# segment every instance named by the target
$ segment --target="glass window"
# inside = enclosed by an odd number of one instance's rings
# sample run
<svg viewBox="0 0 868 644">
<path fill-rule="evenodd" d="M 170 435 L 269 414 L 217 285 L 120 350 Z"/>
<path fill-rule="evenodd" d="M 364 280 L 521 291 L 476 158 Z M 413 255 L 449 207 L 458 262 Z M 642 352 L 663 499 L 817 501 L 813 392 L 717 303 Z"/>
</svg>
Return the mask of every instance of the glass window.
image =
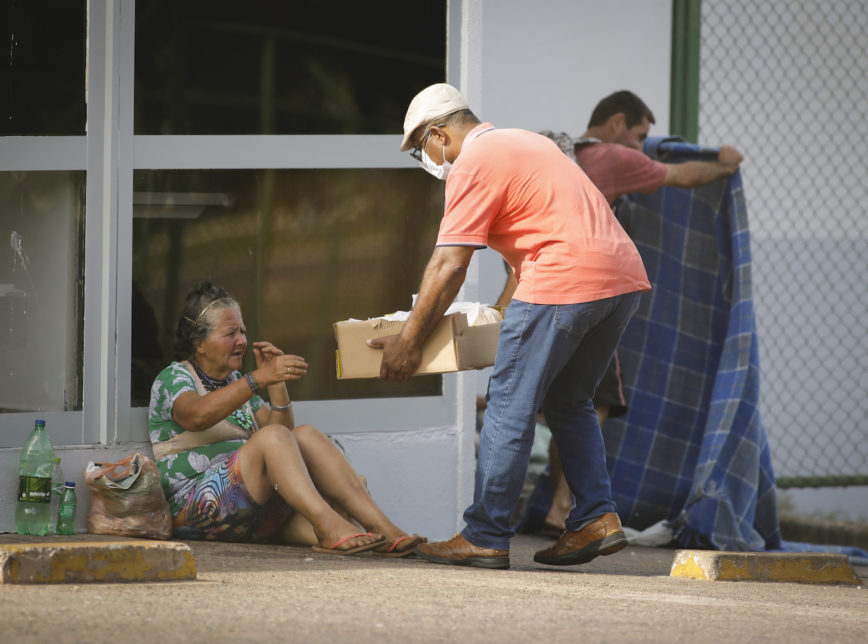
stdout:
<svg viewBox="0 0 868 644">
<path fill-rule="evenodd" d="M 20 0 L 0 3 L 0 36 L 3 63 L 0 67 L 0 135 L 84 135 L 86 121 L 85 98 L 86 0 L 65 0 L 61 2 L 50 0 Z"/>
<path fill-rule="evenodd" d="M 81 355 L 83 336 L 82 288 L 83 282 L 84 184 L 85 172 L 0 172 L 0 232 L 9 252 L 0 254 L 4 259 L 0 268 L 0 412 L 81 410 L 82 397 Z"/>
<path fill-rule="evenodd" d="M 241 4 L 234 0 L 152 0 L 136 3 L 135 74 L 135 134 L 386 134 L 399 132 L 409 99 L 427 85 L 445 80 L 446 42 L 446 0 L 417 2 L 383 0 L 377 3 L 250 0 Z"/>
<path fill-rule="evenodd" d="M 287 352 L 303 356 L 311 366 L 307 377 L 291 386 L 292 397 L 299 400 L 410 395 L 440 395 L 440 376 L 418 377 L 401 384 L 369 380 L 336 380 L 333 323 L 350 317 L 363 319 L 409 308 L 434 244 L 443 207 L 443 184 L 417 169 L 138 171 L 134 174 L 132 357 L 132 405 L 147 406 L 150 386 L 157 372 L 171 360 L 174 328 L 190 285 L 208 276 L 240 302 L 249 340 L 267 339 Z M 245 368 L 253 368 L 252 354 L 248 351 Z"/>
</svg>

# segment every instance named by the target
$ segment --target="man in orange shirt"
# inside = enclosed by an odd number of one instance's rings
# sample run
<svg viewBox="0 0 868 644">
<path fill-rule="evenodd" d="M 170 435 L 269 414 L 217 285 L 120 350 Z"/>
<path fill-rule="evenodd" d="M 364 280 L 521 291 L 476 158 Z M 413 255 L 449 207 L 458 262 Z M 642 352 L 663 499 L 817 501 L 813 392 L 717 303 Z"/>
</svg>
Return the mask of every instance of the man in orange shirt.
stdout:
<svg viewBox="0 0 868 644">
<path fill-rule="evenodd" d="M 654 192 L 661 187 L 695 188 L 732 175 L 738 168 L 744 157 L 732 146 L 721 146 L 716 159 L 690 161 L 674 164 L 662 163 L 644 154 L 642 148 L 655 118 L 649 107 L 635 94 L 626 89 L 609 94 L 599 102 L 592 112 L 586 132 L 576 140 L 565 133 L 541 132 L 559 146 L 563 153 L 578 164 L 611 205 L 625 194 Z M 549 451 L 553 497 L 549 511 L 544 519 L 541 533 L 556 536 L 563 530 L 572 504 L 569 488 L 562 472 L 555 442 Z M 595 393 L 594 404 L 601 427 L 609 417 L 623 416 L 628 411 L 616 352 Z M 514 275 L 510 274 L 497 304 L 507 305 L 517 285 Z"/>
<path fill-rule="evenodd" d="M 615 218 L 605 199 L 580 169 L 547 138 L 524 130 L 498 129 L 475 118 L 462 94 L 448 84 L 435 84 L 414 97 L 405 116 L 403 145 L 433 175 L 446 180 L 446 204 L 437 243 L 423 277 L 415 305 L 400 334 L 368 343 L 384 350 L 380 376 L 386 380 L 409 380 L 419 365 L 422 345 L 460 289 L 474 250 L 488 246 L 501 253 L 517 275 L 517 289 L 504 318 L 481 431 L 474 500 L 464 513 L 465 529 L 448 541 L 420 545 L 416 554 L 435 563 L 493 568 L 509 568 L 509 542 L 515 531 L 510 521 L 519 498 L 529 460 L 537 411 L 542 408 L 561 452 L 566 479 L 577 501 L 555 546 L 535 553 L 536 562 L 555 565 L 579 564 L 620 550 L 627 544 L 611 494 L 601 430 L 590 399 L 644 290 L 650 288 L 638 251 Z"/>
</svg>

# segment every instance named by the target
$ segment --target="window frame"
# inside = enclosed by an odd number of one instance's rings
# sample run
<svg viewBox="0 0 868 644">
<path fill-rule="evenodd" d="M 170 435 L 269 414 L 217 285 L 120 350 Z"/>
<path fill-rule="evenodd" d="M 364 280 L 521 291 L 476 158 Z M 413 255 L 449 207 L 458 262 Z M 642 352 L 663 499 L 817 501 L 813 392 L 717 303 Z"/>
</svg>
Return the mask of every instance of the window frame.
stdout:
<svg viewBox="0 0 868 644">
<path fill-rule="evenodd" d="M 82 370 L 82 412 L 14 413 L 0 415 L 0 425 L 10 448 L 21 445 L 36 418 L 45 418 L 57 445 L 91 445 L 147 441 L 147 408 L 131 408 L 131 292 L 132 268 L 133 176 L 134 170 L 253 169 L 417 168 L 408 154 L 399 152 L 401 135 L 133 135 L 135 0 L 89 0 L 87 6 L 87 131 L 85 136 L 46 136 L 0 137 L 0 170 L 82 170 L 86 172 L 83 359 Z M 475 372 L 444 375 L 441 396 L 306 401 L 297 403 L 299 418 L 336 433 L 442 428 L 455 433 L 458 419 L 472 416 L 469 407 L 475 396 Z M 475 299 L 478 288 L 478 267 L 474 260 L 460 297 Z M 455 7 L 448 5 L 447 22 L 455 21 Z"/>
</svg>

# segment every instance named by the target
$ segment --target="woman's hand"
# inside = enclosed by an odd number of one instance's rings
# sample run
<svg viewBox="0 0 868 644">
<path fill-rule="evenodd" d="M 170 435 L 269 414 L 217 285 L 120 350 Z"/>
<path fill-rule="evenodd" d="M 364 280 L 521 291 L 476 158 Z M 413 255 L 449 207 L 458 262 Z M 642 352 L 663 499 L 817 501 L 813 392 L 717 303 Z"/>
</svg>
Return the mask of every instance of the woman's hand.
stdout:
<svg viewBox="0 0 868 644">
<path fill-rule="evenodd" d="M 263 341 L 253 342 L 252 346 L 257 366 L 257 368 L 276 357 L 284 355 L 284 352 L 269 342 Z"/>
<path fill-rule="evenodd" d="M 253 350 L 257 365 L 256 378 L 260 386 L 267 386 L 278 383 L 299 380 L 307 374 L 308 364 L 301 356 L 286 354 L 269 342 L 253 342 Z"/>
</svg>

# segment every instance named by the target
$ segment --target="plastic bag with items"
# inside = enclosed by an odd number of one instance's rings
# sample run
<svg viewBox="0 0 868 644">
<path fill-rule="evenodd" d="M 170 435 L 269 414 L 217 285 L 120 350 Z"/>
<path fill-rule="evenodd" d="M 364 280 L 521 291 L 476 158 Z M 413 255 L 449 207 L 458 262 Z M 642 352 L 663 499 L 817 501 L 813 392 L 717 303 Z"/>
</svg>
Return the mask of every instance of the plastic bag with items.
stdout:
<svg viewBox="0 0 868 644">
<path fill-rule="evenodd" d="M 85 482 L 90 491 L 91 498 L 87 524 L 89 533 L 121 536 L 142 537 L 165 540 L 171 538 L 172 520 L 170 508 L 162 489 L 159 470 L 153 460 L 135 451 L 118 463 L 88 463 L 85 472 Z"/>
</svg>

